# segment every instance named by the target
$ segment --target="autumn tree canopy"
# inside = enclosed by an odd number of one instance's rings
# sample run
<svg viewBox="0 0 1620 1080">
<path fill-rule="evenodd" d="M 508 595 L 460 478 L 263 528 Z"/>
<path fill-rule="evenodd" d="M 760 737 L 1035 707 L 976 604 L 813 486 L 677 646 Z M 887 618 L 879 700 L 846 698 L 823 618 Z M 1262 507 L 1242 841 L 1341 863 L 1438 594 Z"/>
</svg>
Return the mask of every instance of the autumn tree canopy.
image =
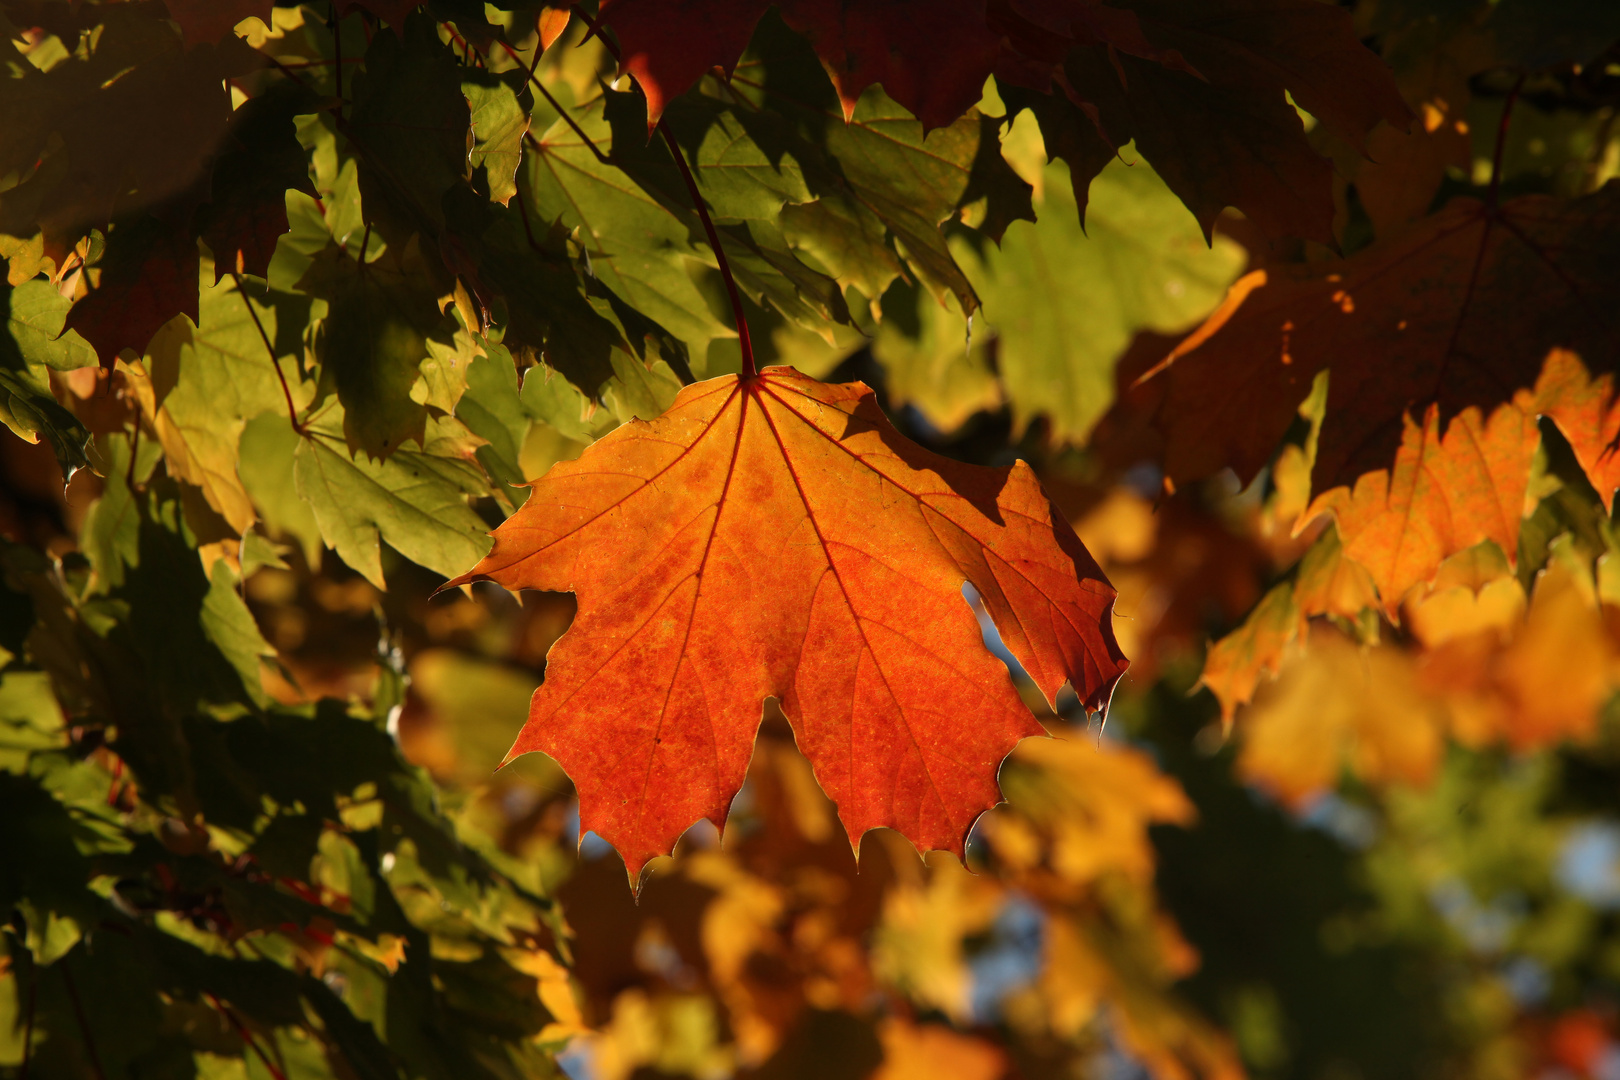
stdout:
<svg viewBox="0 0 1620 1080">
<path fill-rule="evenodd" d="M 0 1076 L 194 1080 L 758 1077 L 1609 1077 L 1620 1062 L 1620 400 L 1620 7 L 1596 0 L 431 0 L 0 0 L 0 422 Z"/>
</svg>

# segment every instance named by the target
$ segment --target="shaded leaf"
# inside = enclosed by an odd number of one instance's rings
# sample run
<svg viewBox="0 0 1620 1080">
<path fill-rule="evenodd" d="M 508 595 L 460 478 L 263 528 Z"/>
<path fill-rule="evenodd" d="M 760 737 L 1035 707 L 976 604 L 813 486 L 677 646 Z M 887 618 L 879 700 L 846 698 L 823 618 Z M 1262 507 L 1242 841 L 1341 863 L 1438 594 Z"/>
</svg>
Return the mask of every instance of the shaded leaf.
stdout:
<svg viewBox="0 0 1620 1080">
<path fill-rule="evenodd" d="M 232 281 L 204 291 L 198 326 L 177 319 L 163 327 L 149 347 L 145 370 L 130 372 L 144 415 L 164 448 L 167 473 L 201 489 L 209 504 L 241 536 L 257 517 L 251 500 L 238 474 L 239 440 L 246 423 L 260 414 L 275 411 L 285 415 L 287 409 L 272 360 L 246 305 L 255 303 L 268 333 L 274 341 L 277 310 L 238 291 Z M 295 370 L 289 381 L 298 382 Z"/>
<path fill-rule="evenodd" d="M 215 281 L 230 271 L 264 278 L 280 237 L 289 231 L 286 203 L 287 191 L 294 190 L 315 196 L 306 151 L 297 139 L 294 115 L 312 110 L 315 104 L 305 90 L 284 85 L 249 100 L 233 113 L 212 175 L 211 197 L 199 233 L 214 259 Z"/>
<path fill-rule="evenodd" d="M 467 505 L 466 496 L 487 494 L 487 485 L 472 458 L 477 444 L 455 420 L 427 420 L 421 450 L 402 446 L 381 462 L 350 454 L 342 433 L 347 426 L 335 408 L 314 423 L 293 456 L 298 496 L 308 503 L 325 542 L 348 564 L 380 588 L 384 586 L 378 541 L 384 541 L 411 560 L 446 577 L 487 551 L 485 522 Z"/>
<path fill-rule="evenodd" d="M 412 232 L 437 237 L 444 229 L 442 195 L 467 177 L 471 118 L 468 101 L 462 91 L 462 67 L 438 35 L 432 20 L 420 15 L 405 21 L 403 37 L 383 33 L 372 36 L 363 71 L 355 76 L 352 86 L 353 108 L 341 131 L 359 148 L 360 193 L 367 207 L 378 213 L 385 207 L 393 208 L 399 223 L 391 228 L 387 217 L 377 218 L 390 244 L 402 243 Z"/>
<path fill-rule="evenodd" d="M 1166 434 L 1165 468 L 1180 484 L 1230 465 L 1245 482 L 1266 462 L 1289 426 L 1317 371 L 1332 369 L 1328 397 L 1313 473 L 1313 489 L 1320 492 L 1394 461 L 1406 414 L 1421 415 L 1434 403 L 1442 426 L 1471 405 L 1485 414 L 1511 400 L 1515 390 L 1532 386 L 1548 350 L 1560 346 L 1585 357 L 1612 356 L 1620 340 L 1620 315 L 1603 300 L 1620 286 L 1610 240 L 1620 225 L 1620 185 L 1612 184 L 1592 196 L 1566 203 L 1534 196 L 1508 202 L 1495 212 L 1472 200 L 1459 200 L 1391 241 L 1381 242 L 1347 259 L 1250 273 L 1235 285 L 1226 303 L 1155 371 L 1166 391 L 1157 422 Z"/>
<path fill-rule="evenodd" d="M 524 139 L 529 130 L 533 99 L 527 83 L 515 83 L 513 78 L 469 73 L 463 77 L 461 88 L 470 108 L 470 124 L 474 141 L 469 156 L 469 166 L 474 173 L 482 169 L 490 198 L 505 206 L 517 191 L 514 177 L 521 159 Z"/>
<path fill-rule="evenodd" d="M 106 8 L 99 5 L 76 12 L 60 30 L 76 40 L 80 31 L 98 27 L 92 50 L 41 73 L 22 60 L 0 84 L 16 104 L 3 106 L 9 116 L 18 108 L 29 118 L 0 143 L 0 168 L 27 177 L 0 200 L 0 231 L 21 237 L 43 232 L 44 251 L 60 268 L 73 245 L 92 228 L 107 229 L 108 223 L 158 212 L 179 232 L 185 231 L 191 209 L 206 199 L 210 170 L 233 114 L 225 81 L 263 68 L 265 59 L 236 37 L 183 49 L 171 26 L 150 7 Z M 159 325 L 181 308 L 170 307 L 153 315 Z"/>
<path fill-rule="evenodd" d="M 970 325 L 951 296 L 942 304 L 929 291 L 897 281 L 883 297 L 883 317 L 871 346 L 873 357 L 885 368 L 887 392 L 895 402 L 913 405 L 934 425 L 943 431 L 953 431 L 977 411 L 995 409 L 1003 403 L 1003 392 L 995 377 L 989 349 L 990 333 L 981 321 L 970 336 Z"/>
<path fill-rule="evenodd" d="M 428 409 L 410 396 L 429 354 L 429 337 L 445 329 L 430 274 L 414 239 L 402 248 L 390 246 L 379 256 L 363 265 L 340 247 L 330 245 L 316 255 L 297 287 L 329 303 L 320 350 L 322 394 L 334 392 L 344 408 L 345 432 L 353 448 L 383 458 L 411 440 L 424 441 Z"/>
<path fill-rule="evenodd" d="M 216 43 L 232 32 L 238 23 L 248 18 L 256 18 L 268 28 L 272 20 L 273 0 L 163 0 L 168 13 L 180 26 L 183 38 L 188 46 L 200 43 Z"/>
<path fill-rule="evenodd" d="M 1347 12 L 1308 0 L 1230 0 L 1214 5 L 1183 0 L 1133 0 L 1125 10 L 1094 4 L 889 4 L 874 10 L 847 8 L 817 0 L 781 4 L 784 21 L 810 39 L 837 88 L 847 119 L 874 82 L 929 128 L 949 125 L 972 105 L 993 70 L 1013 111 L 1035 106 L 1051 146 L 1069 160 L 1082 209 L 1087 185 L 1116 147 L 1134 140 L 1208 232 L 1221 209 L 1234 204 L 1270 231 L 1331 241 L 1330 171 L 1311 149 L 1283 91 L 1358 146 L 1380 119 L 1404 126 L 1409 116 L 1385 68 L 1356 39 Z M 724 5 L 610 0 L 601 15 L 623 45 L 622 69 L 633 74 L 648 96 L 650 121 L 716 65 L 731 73 L 768 5 L 761 0 L 729 0 Z"/>
<path fill-rule="evenodd" d="M 97 286 L 68 312 L 64 326 L 79 333 L 96 351 L 104 368 L 111 369 L 120 352 L 127 348 L 142 354 L 155 333 L 175 315 L 185 315 L 194 325 L 198 317 L 198 274 L 200 261 L 196 242 L 187 229 L 174 229 L 149 215 L 114 226 L 108 237 Z"/>
<path fill-rule="evenodd" d="M 0 346 L 6 352 L 8 360 L 37 364 L 59 371 L 69 371 L 97 363 L 95 350 L 77 333 L 64 330 L 65 320 L 73 302 L 59 293 L 48 281 L 34 279 L 22 282 L 9 290 L 9 306 L 5 329 L 14 344 L 17 356 L 11 356 L 11 346 Z"/>
</svg>

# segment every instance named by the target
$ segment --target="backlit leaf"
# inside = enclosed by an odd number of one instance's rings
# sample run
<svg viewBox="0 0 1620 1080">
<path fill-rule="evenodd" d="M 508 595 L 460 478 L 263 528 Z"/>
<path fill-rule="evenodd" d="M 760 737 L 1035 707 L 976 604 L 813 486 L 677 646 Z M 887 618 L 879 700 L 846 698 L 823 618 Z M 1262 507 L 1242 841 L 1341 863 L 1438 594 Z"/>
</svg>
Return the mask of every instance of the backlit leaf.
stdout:
<svg viewBox="0 0 1620 1080">
<path fill-rule="evenodd" d="M 428 411 L 410 396 L 429 354 L 428 337 L 446 330 L 427 265 L 413 239 L 402 251 L 392 246 L 363 265 L 337 245 L 318 252 L 298 288 L 329 302 L 321 351 L 323 392 L 334 392 L 345 409 L 346 433 L 352 446 L 378 458 L 389 455 L 410 440 L 423 442 Z"/>
<path fill-rule="evenodd" d="M 983 643 L 959 589 L 970 580 L 1048 700 L 1070 678 L 1087 707 L 1103 707 L 1124 665 L 1107 622 L 1113 592 L 1022 465 L 1007 471 L 969 470 L 898 440 L 863 386 L 827 387 L 782 368 L 750 380 L 718 379 L 685 389 L 668 412 L 650 425 L 629 423 L 542 479 L 524 507 L 498 531 L 495 552 L 460 580 L 494 579 L 510 587 L 574 591 L 581 613 L 549 659 L 547 677 L 513 753 L 544 749 L 565 766 L 581 792 L 583 825 L 616 843 L 633 876 L 701 816 L 721 822 L 742 778 L 765 696 L 778 696 L 853 842 L 878 825 L 896 826 L 919 846 L 958 850 L 971 819 L 996 801 L 995 766 L 1018 739 L 1040 731 Z"/>
<path fill-rule="evenodd" d="M 1046 167 L 1037 223 L 1013 222 L 998 247 L 985 246 L 973 280 L 985 300 L 984 318 L 998 339 L 997 364 L 1016 418 L 1023 425 L 1039 414 L 1049 417 L 1053 439 L 1082 441 L 1114 398 L 1114 364 L 1138 331 L 1182 332 L 1213 308 L 1244 262 L 1242 250 L 1223 236 L 1207 247 L 1195 223 L 1145 162 L 1115 161 L 1092 180 L 1084 231 L 1073 202 L 1067 169 L 1061 163 Z"/>
<path fill-rule="evenodd" d="M 427 420 L 421 449 L 404 446 L 377 462 L 360 453 L 352 457 L 344 438 L 341 412 L 334 408 L 311 426 L 309 436 L 301 440 L 293 459 L 299 497 L 308 502 L 324 540 L 343 560 L 380 588 L 384 585 L 378 541 L 383 540 L 415 562 L 447 577 L 487 550 L 486 525 L 468 505 L 465 496 L 486 494 L 488 487 L 473 459 L 477 443 L 455 420 Z"/>
<path fill-rule="evenodd" d="M 183 320 L 171 320 L 150 343 L 144 372 L 137 372 L 137 398 L 165 451 L 167 472 L 201 489 L 210 506 L 241 535 L 256 518 L 252 502 L 237 473 L 238 443 L 246 422 L 267 411 L 287 412 L 274 365 L 246 304 L 256 304 L 260 319 L 274 341 L 276 310 L 228 281 L 204 292 L 198 326 Z"/>
</svg>

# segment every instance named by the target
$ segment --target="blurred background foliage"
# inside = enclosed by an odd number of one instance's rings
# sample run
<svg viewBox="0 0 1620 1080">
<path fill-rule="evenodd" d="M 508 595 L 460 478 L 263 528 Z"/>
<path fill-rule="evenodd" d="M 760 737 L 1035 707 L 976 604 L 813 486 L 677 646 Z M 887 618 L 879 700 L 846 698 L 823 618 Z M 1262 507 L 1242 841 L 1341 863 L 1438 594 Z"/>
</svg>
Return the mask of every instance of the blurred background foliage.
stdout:
<svg viewBox="0 0 1620 1080">
<path fill-rule="evenodd" d="M 1129 147 L 1096 180 L 1082 233 L 1064 163 L 1048 163 L 1028 112 L 1000 128 L 1001 161 L 1030 187 L 1033 216 L 986 240 L 983 204 L 952 207 L 944 241 L 983 309 L 967 319 L 959 295 L 870 255 L 843 264 L 809 211 L 787 220 L 843 321 L 801 311 L 756 242 L 748 309 L 766 356 L 831 380 L 869 382 L 903 431 L 953 457 L 991 465 L 1026 458 L 1120 590 L 1117 629 L 1133 664 L 1103 731 L 1025 694 L 1058 740 L 1025 742 L 1001 772 L 1006 801 L 976 826 L 966 867 L 876 831 L 853 854 L 783 719 L 769 714 L 724 835 L 700 821 L 632 899 L 618 855 L 579 827 L 568 777 L 538 754 L 494 773 L 574 607 L 567 596 L 433 590 L 481 552 L 482 533 L 526 494 L 518 485 L 633 415 L 655 415 L 681 381 L 737 369 L 714 274 L 666 206 L 617 198 L 580 138 L 608 134 L 613 63 L 574 21 L 538 59 L 534 13 L 441 2 L 396 48 L 470 59 L 469 26 L 498 24 L 517 55 L 482 45 L 480 72 L 533 68 L 551 98 L 512 91 L 540 139 L 506 175 L 546 209 L 558 265 L 594 267 L 578 326 L 645 342 L 600 351 L 600 405 L 519 344 L 524 314 L 500 303 L 484 328 L 466 291 L 381 344 L 345 311 L 441 295 L 409 227 L 371 229 L 369 180 L 323 114 L 296 113 L 310 174 L 286 198 L 291 225 L 259 279 L 204 274 L 199 314 L 100 370 L 92 341 L 62 329 L 63 306 L 90 289 L 36 237 L 1 235 L 12 270 L 0 376 L 14 437 L 0 440 L 0 1074 L 10 1078 L 590 1077 L 604 1080 L 915 1077 L 1620 1078 L 1620 576 L 1612 514 L 1548 425 L 1513 565 L 1490 543 L 1453 557 L 1392 623 L 1323 518 L 1293 532 L 1307 501 L 1314 397 L 1270 467 L 1244 490 L 1228 475 L 1174 491 L 1164 483 L 1137 377 L 1205 316 L 1243 269 L 1330 257 L 1314 244 L 1270 244 L 1230 215 L 1207 246 L 1195 221 Z M 1524 15 L 1529 4 L 1361 2 L 1357 26 L 1393 66 L 1423 129 L 1377 132 L 1370 162 L 1334 146 L 1340 249 L 1350 254 L 1457 194 L 1482 193 L 1514 72 L 1528 71 L 1502 156 L 1502 188 L 1576 198 L 1620 172 L 1620 53 Z M 243 32 L 328 97 L 341 65 L 323 6 L 286 6 Z M 368 56 L 350 122 L 363 129 L 389 45 L 371 5 L 339 5 L 347 59 Z M 371 412 L 373 387 L 327 358 L 343 339 L 360 352 L 408 351 L 402 394 Z M 47 72 L 76 48 L 5 4 L 18 61 Z M 1327 595 L 1306 637 L 1285 605 L 1312 581 Z M 591 252 L 591 219 L 648 242 Z M 1569 5 L 1574 23 L 1603 30 L 1603 5 Z M 105 236 L 91 232 L 75 251 L 94 270 Z M 417 446 L 360 458 L 406 431 Z M 411 501 L 424 469 L 437 502 Z"/>
</svg>

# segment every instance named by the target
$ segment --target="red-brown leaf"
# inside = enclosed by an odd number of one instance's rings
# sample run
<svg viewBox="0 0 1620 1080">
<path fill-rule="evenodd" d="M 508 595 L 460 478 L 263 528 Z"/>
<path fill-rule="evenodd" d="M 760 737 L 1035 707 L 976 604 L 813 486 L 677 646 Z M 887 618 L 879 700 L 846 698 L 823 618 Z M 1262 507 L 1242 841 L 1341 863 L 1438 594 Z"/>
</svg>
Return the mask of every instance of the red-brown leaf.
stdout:
<svg viewBox="0 0 1620 1080">
<path fill-rule="evenodd" d="M 1093 0 L 901 0 L 870 4 L 822 0 L 785 0 L 777 5 L 785 22 L 812 42 L 850 115 L 863 90 L 876 83 L 930 128 L 948 125 L 980 98 L 986 78 L 994 72 L 1011 111 L 1034 106 L 1050 152 L 1069 160 L 1082 209 L 1087 185 L 1120 146 L 1132 140 L 1208 230 L 1225 207 L 1236 206 L 1271 233 L 1332 241 L 1331 168 L 1311 147 L 1285 91 L 1356 148 L 1381 120 L 1404 129 L 1410 115 L 1384 63 L 1357 40 L 1347 11 L 1314 0 L 1126 0 L 1115 7 Z M 648 121 L 655 124 L 665 105 L 714 68 L 733 69 L 769 0 L 605 0 L 601 17 L 622 44 L 621 68 L 635 76 L 648 98 Z"/>
<path fill-rule="evenodd" d="M 199 313 L 199 249 L 188 228 L 173 228 L 150 217 L 115 227 L 109 235 L 98 286 L 69 310 L 64 329 L 76 331 L 94 347 L 104 367 L 112 368 L 120 351 L 127 348 L 143 353 L 154 333 L 177 314 L 185 314 L 196 324 Z"/>
<path fill-rule="evenodd" d="M 180 26 L 183 39 L 188 46 L 203 43 L 217 43 L 234 29 L 239 22 L 250 17 L 257 17 L 268 27 L 272 19 L 273 0 L 164 0 L 170 16 Z"/>
<path fill-rule="evenodd" d="M 1472 405 L 1486 414 L 1535 382 L 1544 359 L 1553 348 L 1567 348 L 1594 364 L 1609 366 L 1620 352 L 1620 262 L 1613 254 L 1620 239 L 1620 184 L 1612 183 L 1596 194 L 1568 202 L 1533 195 L 1506 203 L 1497 211 L 1463 198 L 1396 237 L 1343 260 L 1254 272 L 1239 281 L 1221 308 L 1150 375 L 1166 383 L 1157 421 L 1166 436 L 1166 469 L 1179 485 L 1231 466 L 1246 483 L 1266 462 L 1293 421 L 1317 371 L 1330 369 L 1328 401 L 1313 474 L 1313 489 L 1319 492 L 1392 464 L 1408 417 L 1437 404 L 1441 426 Z"/>
</svg>

